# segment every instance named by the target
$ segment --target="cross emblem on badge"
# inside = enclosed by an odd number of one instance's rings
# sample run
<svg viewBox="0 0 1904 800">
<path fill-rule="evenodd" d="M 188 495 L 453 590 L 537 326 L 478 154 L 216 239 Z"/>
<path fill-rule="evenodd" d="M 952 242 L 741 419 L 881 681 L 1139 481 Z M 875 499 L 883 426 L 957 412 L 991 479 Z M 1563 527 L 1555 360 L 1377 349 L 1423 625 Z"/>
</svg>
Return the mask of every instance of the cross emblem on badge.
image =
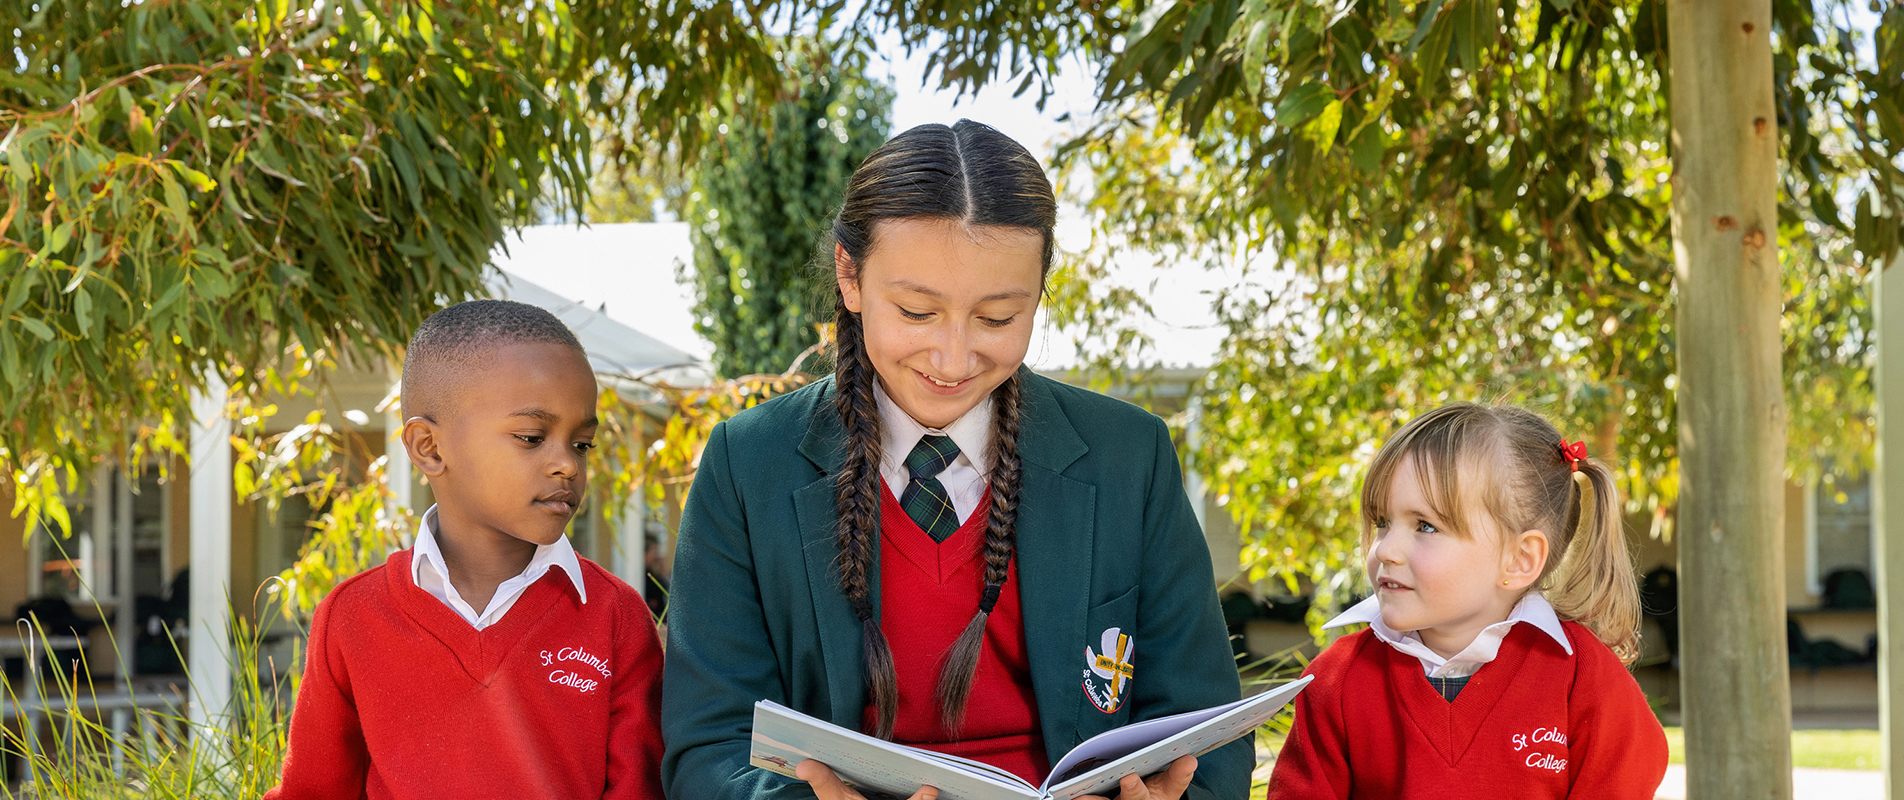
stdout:
<svg viewBox="0 0 1904 800">
<path fill-rule="evenodd" d="M 1101 644 L 1102 653 L 1094 652 L 1087 647 L 1088 664 L 1093 675 L 1110 682 L 1110 694 L 1113 700 L 1121 695 L 1125 682 L 1133 677 L 1132 652 L 1134 648 L 1130 636 L 1121 632 L 1118 628 L 1110 628 L 1103 632 Z"/>
<path fill-rule="evenodd" d="M 1105 655 L 1098 655 L 1096 659 L 1096 667 L 1098 672 L 1111 672 L 1112 694 L 1121 694 L 1121 683 L 1132 676 L 1132 668 L 1130 664 Z M 1128 636 L 1120 634 L 1118 643 L 1120 647 L 1128 640 Z"/>
</svg>

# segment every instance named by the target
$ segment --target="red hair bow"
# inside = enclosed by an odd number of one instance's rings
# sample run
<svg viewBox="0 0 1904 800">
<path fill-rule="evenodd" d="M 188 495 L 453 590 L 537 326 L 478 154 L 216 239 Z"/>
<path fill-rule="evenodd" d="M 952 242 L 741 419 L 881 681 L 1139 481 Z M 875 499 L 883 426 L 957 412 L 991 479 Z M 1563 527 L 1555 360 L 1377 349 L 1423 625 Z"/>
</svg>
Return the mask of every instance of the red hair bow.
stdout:
<svg viewBox="0 0 1904 800">
<path fill-rule="evenodd" d="M 1584 440 L 1569 444 L 1563 437 L 1559 444 L 1560 449 L 1563 459 L 1567 460 L 1572 471 L 1577 472 L 1579 461 L 1589 458 Z"/>
</svg>

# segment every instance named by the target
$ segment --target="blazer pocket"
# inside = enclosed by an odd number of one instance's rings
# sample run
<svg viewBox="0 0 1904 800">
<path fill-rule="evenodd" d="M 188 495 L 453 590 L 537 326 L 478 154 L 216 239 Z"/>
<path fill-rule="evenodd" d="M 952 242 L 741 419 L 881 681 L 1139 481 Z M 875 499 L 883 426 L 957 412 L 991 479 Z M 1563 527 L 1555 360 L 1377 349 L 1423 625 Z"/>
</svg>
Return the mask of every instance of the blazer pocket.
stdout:
<svg viewBox="0 0 1904 800">
<path fill-rule="evenodd" d="M 1133 681 L 1142 679 L 1137 668 L 1136 613 L 1138 606 L 1138 587 L 1132 586 L 1128 591 L 1088 610 L 1081 676 L 1081 690 L 1085 706 L 1081 709 L 1080 732 L 1086 738 L 1129 722 Z"/>
</svg>

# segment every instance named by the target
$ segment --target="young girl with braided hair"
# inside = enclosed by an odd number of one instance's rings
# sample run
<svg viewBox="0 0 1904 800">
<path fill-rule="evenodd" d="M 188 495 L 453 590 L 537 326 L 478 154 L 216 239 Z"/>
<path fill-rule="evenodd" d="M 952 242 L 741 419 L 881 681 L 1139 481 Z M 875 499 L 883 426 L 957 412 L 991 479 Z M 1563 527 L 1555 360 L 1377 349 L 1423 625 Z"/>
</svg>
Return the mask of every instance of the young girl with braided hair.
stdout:
<svg viewBox="0 0 1904 800">
<path fill-rule="evenodd" d="M 1035 375 L 1022 366 L 1054 250 L 1055 198 L 1042 168 L 1022 146 L 985 125 L 963 121 L 910 129 L 880 147 L 854 172 L 825 248 L 834 290 L 837 350 L 833 375 L 735 416 L 712 431 L 686 502 L 675 566 L 663 704 L 664 782 L 671 798 L 856 797 L 823 763 L 802 763 L 797 781 L 748 766 L 753 703 L 763 698 L 878 737 L 986 762 L 1038 784 L 1061 755 L 1092 735 L 1128 723 L 1212 706 L 1239 698 L 1239 682 L 1215 594 L 1208 551 L 1186 497 L 1174 448 L 1161 420 L 1133 406 Z M 1253 760 L 1248 738 L 1148 777 L 1126 776 L 1119 789 L 1123 799 L 1243 798 Z"/>
<path fill-rule="evenodd" d="M 1375 595 L 1327 624 L 1368 623 L 1368 628 L 1335 641 L 1305 672 L 1317 677 L 1295 701 L 1295 723 L 1274 768 L 1268 792 L 1270 800 L 1321 798 L 1652 798 L 1664 774 L 1668 756 L 1663 731 L 1626 666 L 1638 655 L 1639 593 L 1622 532 L 1621 506 L 1612 471 L 1537 415 L 1518 408 L 1454 403 L 1409 421 L 1378 453 L 1362 485 L 1363 546 Z"/>
</svg>

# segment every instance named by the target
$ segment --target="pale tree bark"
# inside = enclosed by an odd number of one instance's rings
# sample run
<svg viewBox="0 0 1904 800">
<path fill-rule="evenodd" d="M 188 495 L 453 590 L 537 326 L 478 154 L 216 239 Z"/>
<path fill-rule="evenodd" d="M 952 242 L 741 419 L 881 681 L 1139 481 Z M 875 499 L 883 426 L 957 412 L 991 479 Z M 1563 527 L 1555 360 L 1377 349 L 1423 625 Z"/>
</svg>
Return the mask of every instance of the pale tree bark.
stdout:
<svg viewBox="0 0 1904 800">
<path fill-rule="evenodd" d="M 1904 639 L 1904 270 L 1895 266 L 1904 260 L 1902 251 L 1874 278 L 1873 295 L 1874 322 L 1878 333 L 1877 366 L 1874 382 L 1877 387 L 1877 469 L 1872 478 L 1872 490 L 1880 652 L 1879 671 L 1882 747 L 1887 798 L 1904 799 L 1904 710 L 1904 654 L 1895 649 Z"/>
<path fill-rule="evenodd" d="M 1781 543 L 1787 415 L 1782 390 L 1780 321 L 1781 281 L 1776 237 L 1777 123 L 1773 93 L 1770 0 L 1671 0 L 1669 7 L 1673 175 L 1672 197 L 1677 303 L 1679 449 L 1682 479 L 1679 500 L 1682 687 L 1689 799 L 1791 798 L 1790 699 L 1784 629 L 1785 600 Z"/>
</svg>

